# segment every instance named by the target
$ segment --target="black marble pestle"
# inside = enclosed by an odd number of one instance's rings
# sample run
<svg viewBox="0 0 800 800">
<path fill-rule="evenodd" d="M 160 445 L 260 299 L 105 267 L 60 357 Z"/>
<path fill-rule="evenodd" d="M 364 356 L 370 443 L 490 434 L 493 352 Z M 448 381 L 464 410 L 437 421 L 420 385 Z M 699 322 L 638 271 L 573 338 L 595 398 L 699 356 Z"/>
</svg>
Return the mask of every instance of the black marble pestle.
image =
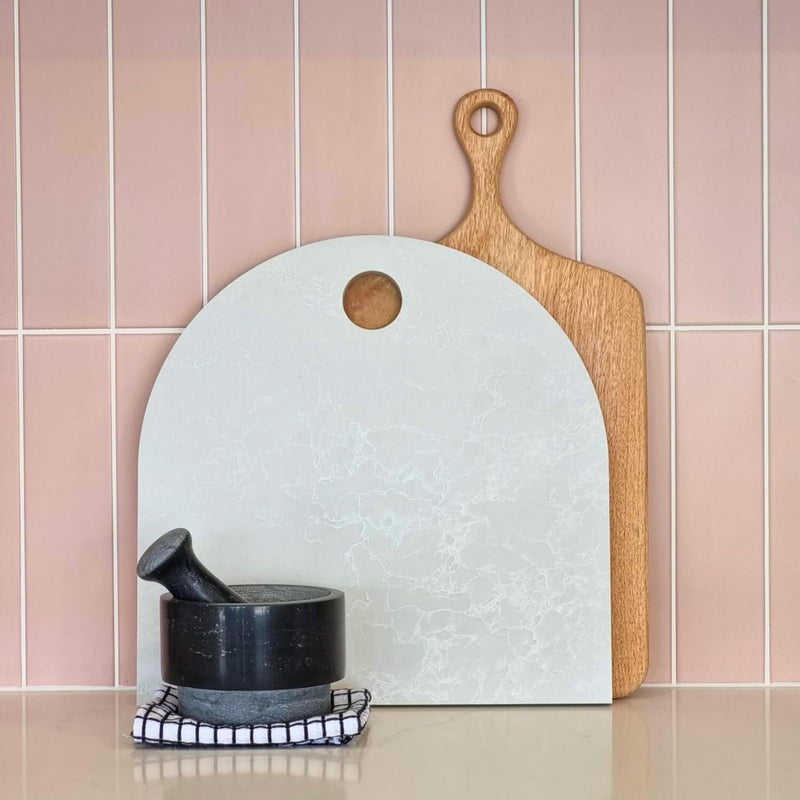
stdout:
<svg viewBox="0 0 800 800">
<path fill-rule="evenodd" d="M 247 600 L 212 574 L 197 558 L 193 550 L 191 535 L 187 529 L 177 528 L 164 534 L 152 543 L 140 558 L 137 567 L 137 574 L 141 579 L 159 582 L 178 600 L 212 603 L 246 603 Z"/>
</svg>

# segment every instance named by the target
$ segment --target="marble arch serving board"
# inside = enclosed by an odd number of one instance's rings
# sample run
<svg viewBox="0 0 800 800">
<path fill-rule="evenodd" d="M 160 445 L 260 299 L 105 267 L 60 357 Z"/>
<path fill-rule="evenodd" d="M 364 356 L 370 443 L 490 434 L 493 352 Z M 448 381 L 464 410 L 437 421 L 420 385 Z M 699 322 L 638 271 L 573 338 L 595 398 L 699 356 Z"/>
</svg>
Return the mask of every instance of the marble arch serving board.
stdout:
<svg viewBox="0 0 800 800">
<path fill-rule="evenodd" d="M 471 256 L 443 246 L 403 237 L 361 236 L 327 240 L 290 251 L 252 268 L 215 297 L 181 334 L 156 380 L 144 418 L 139 455 L 139 552 L 172 526 L 191 530 L 199 558 L 228 583 L 289 582 L 327 585 L 346 591 L 348 684 L 369 686 L 378 704 L 604 703 L 611 702 L 608 471 L 605 425 L 591 381 L 570 340 L 538 302 L 506 276 Z M 394 322 L 378 331 L 356 327 L 343 312 L 342 291 L 355 275 L 373 269 L 391 275 L 402 291 L 402 309 Z M 138 583 L 139 690 L 147 695 L 159 681 L 158 585 Z"/>
</svg>

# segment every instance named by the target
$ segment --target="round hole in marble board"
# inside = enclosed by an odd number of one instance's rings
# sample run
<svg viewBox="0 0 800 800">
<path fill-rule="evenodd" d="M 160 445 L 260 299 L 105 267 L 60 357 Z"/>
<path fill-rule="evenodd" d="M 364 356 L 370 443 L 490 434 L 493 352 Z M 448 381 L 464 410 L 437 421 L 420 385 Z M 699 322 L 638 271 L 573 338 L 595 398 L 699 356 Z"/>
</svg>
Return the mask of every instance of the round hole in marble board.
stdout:
<svg viewBox="0 0 800 800">
<path fill-rule="evenodd" d="M 383 328 L 392 323 L 399 315 L 402 304 L 402 294 L 398 285 L 390 276 L 380 271 L 370 270 L 358 274 L 349 281 L 343 293 L 343 307 L 348 318 L 356 325 L 362 328 L 371 330 Z"/>
</svg>

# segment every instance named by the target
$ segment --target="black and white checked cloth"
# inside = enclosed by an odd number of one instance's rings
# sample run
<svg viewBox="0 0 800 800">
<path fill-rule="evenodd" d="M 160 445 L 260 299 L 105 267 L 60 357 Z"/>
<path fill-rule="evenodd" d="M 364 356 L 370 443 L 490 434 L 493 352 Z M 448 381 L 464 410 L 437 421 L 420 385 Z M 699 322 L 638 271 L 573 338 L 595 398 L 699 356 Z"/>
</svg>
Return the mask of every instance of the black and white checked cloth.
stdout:
<svg viewBox="0 0 800 800">
<path fill-rule="evenodd" d="M 133 725 L 132 738 L 139 743 L 159 745 L 218 746 L 286 746 L 309 745 L 344 745 L 364 730 L 369 716 L 371 696 L 367 689 L 336 689 L 331 692 L 331 710 L 329 714 L 288 722 L 236 726 L 206 723 L 183 717 L 177 711 L 177 696 L 174 688 L 165 685 L 158 690 L 153 701 L 138 708 Z"/>
</svg>

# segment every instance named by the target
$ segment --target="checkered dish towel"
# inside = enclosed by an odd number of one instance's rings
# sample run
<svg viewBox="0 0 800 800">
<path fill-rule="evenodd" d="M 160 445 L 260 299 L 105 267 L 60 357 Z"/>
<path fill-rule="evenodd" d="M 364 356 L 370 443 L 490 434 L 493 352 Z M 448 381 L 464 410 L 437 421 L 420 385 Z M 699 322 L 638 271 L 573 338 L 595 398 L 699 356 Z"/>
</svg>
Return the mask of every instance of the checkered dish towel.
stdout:
<svg viewBox="0 0 800 800">
<path fill-rule="evenodd" d="M 134 721 L 132 735 L 135 742 L 158 745 L 219 746 L 286 746 L 309 745 L 345 745 L 364 730 L 369 716 L 371 696 L 367 689 L 336 689 L 331 692 L 331 710 L 329 714 L 288 722 L 236 726 L 201 722 L 181 716 L 177 710 L 177 695 L 174 688 L 166 685 L 157 690 L 154 700 L 138 708 Z"/>
</svg>

